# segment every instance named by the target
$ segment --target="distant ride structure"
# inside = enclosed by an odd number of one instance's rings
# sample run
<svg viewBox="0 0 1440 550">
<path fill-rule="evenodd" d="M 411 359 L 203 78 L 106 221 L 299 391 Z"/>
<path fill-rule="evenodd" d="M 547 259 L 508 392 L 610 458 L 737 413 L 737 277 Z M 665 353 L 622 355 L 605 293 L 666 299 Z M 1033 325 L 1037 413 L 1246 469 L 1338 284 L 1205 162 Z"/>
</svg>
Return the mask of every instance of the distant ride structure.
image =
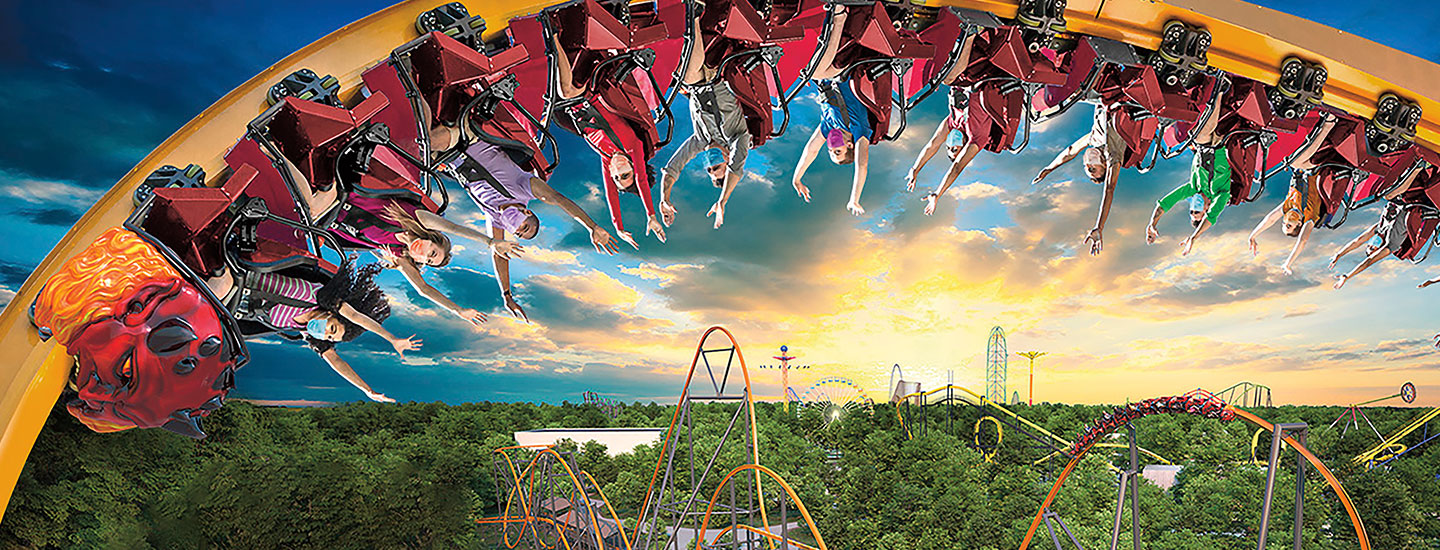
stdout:
<svg viewBox="0 0 1440 550">
<path fill-rule="evenodd" d="M 1007 399 L 1007 382 L 1008 356 L 1005 333 L 1002 327 L 994 325 L 989 334 L 986 347 L 986 398 L 993 403 L 1005 403 Z"/>
<path fill-rule="evenodd" d="M 1224 389 L 1212 393 L 1228 403 L 1250 408 L 1263 407 L 1273 407 L 1271 390 L 1268 386 L 1257 384 L 1247 381 L 1242 381 Z"/>
<path fill-rule="evenodd" d="M 1048 352 L 1040 351 L 1027 351 L 1025 352 L 1016 352 L 1016 355 L 1027 358 L 1029 362 L 1029 383 L 1028 381 L 1029 392 L 1027 404 L 1033 406 L 1034 402 L 1033 397 L 1034 367 L 1035 359 L 1048 354 Z M 1018 397 L 1015 401 L 1018 403 Z"/>
<path fill-rule="evenodd" d="M 1407 381 L 1396 394 L 1352 405 L 1335 421 L 1341 424 L 1342 434 L 1349 425 L 1359 426 L 1356 417 L 1364 420 L 1379 439 L 1377 444 L 1354 457 L 1351 461 L 1356 464 L 1362 464 L 1369 468 L 1387 465 L 1408 453 L 1440 437 L 1440 430 L 1432 429 L 1432 423 L 1440 418 L 1440 407 L 1432 408 L 1423 412 L 1407 423 L 1387 436 L 1382 436 L 1359 407 L 1370 404 L 1398 397 L 1407 404 L 1413 402 L 1416 397 L 1416 389 L 1413 383 Z M 1403 442 L 1412 434 L 1419 432 L 1419 440 L 1408 445 Z M 1345 416 L 1350 416 L 1348 422 Z"/>
<path fill-rule="evenodd" d="M 828 377 L 818 381 L 808 388 L 800 396 L 800 401 L 805 407 L 816 408 L 821 410 L 822 428 L 827 428 L 834 422 L 855 411 L 870 409 L 875 403 L 858 384 L 848 378 L 838 377 Z"/>
<path fill-rule="evenodd" d="M 624 404 L 613 398 L 603 396 L 593 391 L 586 391 L 582 393 L 582 405 L 595 406 L 608 417 L 613 419 L 618 417 Z"/>
<path fill-rule="evenodd" d="M 791 388 L 788 381 L 788 372 L 792 367 L 789 362 L 797 357 L 789 355 L 789 350 L 788 345 L 782 344 L 779 349 L 780 355 L 771 357 L 779 361 L 779 365 L 760 365 L 760 369 L 778 369 L 781 373 L 781 400 L 784 404 L 785 411 L 789 410 L 790 397 L 795 393 Z M 797 365 L 792 368 L 801 369 L 809 369 L 810 365 Z"/>
<path fill-rule="evenodd" d="M 827 545 L 791 484 L 760 463 L 760 447 L 749 374 L 739 345 L 725 327 L 713 326 L 701 336 L 669 427 L 665 430 L 661 450 L 643 501 L 630 531 L 589 472 L 583 470 L 574 453 L 557 451 L 549 445 L 503 447 L 493 451 L 499 516 L 479 519 L 476 524 L 500 526 L 507 549 L 526 543 L 535 550 L 680 550 L 688 547 L 682 536 L 696 537 L 694 548 L 825 550 Z M 696 405 L 727 408 L 729 423 L 717 442 L 697 445 L 695 426 Z M 740 446 L 740 464 L 725 464 L 723 448 Z M 794 530 L 806 530 L 816 544 L 804 544 L 791 537 Z M 712 492 L 707 481 L 721 480 Z M 770 488 L 778 488 L 779 494 L 765 495 Z M 708 529 L 713 522 L 720 531 Z"/>
</svg>

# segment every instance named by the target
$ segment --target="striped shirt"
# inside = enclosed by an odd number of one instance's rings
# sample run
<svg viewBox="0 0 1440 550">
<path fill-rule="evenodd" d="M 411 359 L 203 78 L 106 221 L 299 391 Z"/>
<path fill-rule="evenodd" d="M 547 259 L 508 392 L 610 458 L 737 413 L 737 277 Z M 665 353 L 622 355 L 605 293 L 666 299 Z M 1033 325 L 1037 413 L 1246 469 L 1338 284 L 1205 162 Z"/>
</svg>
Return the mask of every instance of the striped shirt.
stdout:
<svg viewBox="0 0 1440 550">
<path fill-rule="evenodd" d="M 305 302 L 314 303 L 316 291 L 322 285 L 273 273 L 264 273 L 259 276 L 257 290 Z M 297 321 L 297 317 L 315 309 L 315 306 L 305 307 L 298 307 L 277 303 L 270 308 L 268 314 L 270 323 L 274 326 L 280 328 L 304 328 L 304 324 Z"/>
</svg>

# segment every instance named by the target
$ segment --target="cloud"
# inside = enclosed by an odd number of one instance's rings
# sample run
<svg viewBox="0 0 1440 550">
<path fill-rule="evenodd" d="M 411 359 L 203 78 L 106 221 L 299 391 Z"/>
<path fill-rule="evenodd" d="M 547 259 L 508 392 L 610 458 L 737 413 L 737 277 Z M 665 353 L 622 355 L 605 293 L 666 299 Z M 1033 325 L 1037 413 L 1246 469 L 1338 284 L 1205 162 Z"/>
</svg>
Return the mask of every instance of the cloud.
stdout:
<svg viewBox="0 0 1440 550">
<path fill-rule="evenodd" d="M 957 186 L 953 186 L 946 194 L 960 201 L 979 200 L 1000 196 L 1004 194 L 1004 190 L 996 186 L 985 183 L 978 182 L 969 184 Z"/>
<path fill-rule="evenodd" d="M 639 267 L 622 267 L 620 272 L 643 279 L 657 281 L 663 285 L 673 283 L 680 273 L 693 270 L 701 269 L 705 266 L 697 264 L 673 264 L 666 266 L 661 266 L 655 263 L 643 262 Z"/>
<path fill-rule="evenodd" d="M 36 204 L 61 205 L 82 209 L 89 208 L 101 195 L 100 191 L 79 186 L 69 183 L 37 179 L 0 171 L 0 196 Z"/>
<path fill-rule="evenodd" d="M 554 266 L 579 266 L 579 261 L 578 256 L 572 252 L 551 249 L 538 247 L 527 247 L 522 257 L 524 261 L 532 262 Z"/>
<path fill-rule="evenodd" d="M 1283 318 L 1291 318 L 1312 315 L 1320 311 L 1320 307 L 1315 304 L 1301 304 L 1294 306 L 1288 306 L 1284 309 Z"/>
</svg>

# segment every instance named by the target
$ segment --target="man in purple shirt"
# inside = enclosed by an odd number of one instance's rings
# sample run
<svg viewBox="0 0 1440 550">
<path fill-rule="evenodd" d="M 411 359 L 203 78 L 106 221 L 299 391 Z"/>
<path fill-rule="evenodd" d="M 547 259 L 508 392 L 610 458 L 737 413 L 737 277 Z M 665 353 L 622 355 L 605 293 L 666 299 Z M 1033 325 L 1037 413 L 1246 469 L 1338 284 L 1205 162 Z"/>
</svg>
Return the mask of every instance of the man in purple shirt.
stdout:
<svg viewBox="0 0 1440 550">
<path fill-rule="evenodd" d="M 589 230 L 591 240 L 597 252 L 612 255 L 617 252 L 611 234 L 596 223 L 582 208 L 538 177 L 520 167 L 503 148 L 484 141 L 478 141 L 467 148 L 464 155 L 440 166 L 457 179 L 487 218 L 487 226 L 492 236 L 502 239 L 507 231 L 522 239 L 534 239 L 540 228 L 539 218 L 528 208 L 530 201 L 536 200 L 557 206 Z M 502 291 L 507 309 L 515 316 L 528 320 L 523 309 L 515 300 L 510 287 L 509 260 L 499 255 L 492 255 L 497 280 Z"/>
</svg>

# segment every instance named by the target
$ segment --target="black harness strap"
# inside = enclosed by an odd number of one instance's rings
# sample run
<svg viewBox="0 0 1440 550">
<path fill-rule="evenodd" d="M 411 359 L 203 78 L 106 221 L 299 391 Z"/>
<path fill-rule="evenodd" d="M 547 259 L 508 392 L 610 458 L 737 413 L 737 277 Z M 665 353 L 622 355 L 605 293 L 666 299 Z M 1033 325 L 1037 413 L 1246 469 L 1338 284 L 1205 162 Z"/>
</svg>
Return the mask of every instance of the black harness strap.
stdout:
<svg viewBox="0 0 1440 550">
<path fill-rule="evenodd" d="M 274 326 L 270 319 L 270 310 L 279 305 L 283 305 L 299 308 L 316 308 L 319 304 L 299 299 L 281 295 L 259 289 L 259 278 L 261 274 L 253 271 L 248 271 L 244 274 L 240 289 L 239 302 L 240 306 L 236 312 L 236 317 L 241 320 L 255 321 L 275 330 L 283 330 Z"/>
<path fill-rule="evenodd" d="M 708 85 L 695 85 L 689 86 L 692 100 L 697 101 L 700 111 L 710 118 L 713 122 L 720 135 L 713 138 L 728 142 L 730 136 L 726 135 L 724 123 L 714 86 L 724 85 L 717 83 Z"/>
<path fill-rule="evenodd" d="M 817 80 L 817 87 L 821 92 L 827 104 L 837 109 L 841 114 L 846 125 L 848 125 L 850 118 L 848 107 L 843 97 L 843 93 L 839 87 L 843 83 L 838 83 L 832 80 Z"/>
<path fill-rule="evenodd" d="M 337 215 L 335 220 L 330 225 L 355 239 L 367 242 L 376 248 L 381 248 L 381 245 L 365 238 L 362 234 L 363 228 L 374 227 L 389 233 L 401 233 L 403 228 L 383 218 L 365 210 L 346 203 L 338 209 L 346 214 L 342 217 Z"/>
<path fill-rule="evenodd" d="M 476 182 L 483 182 L 503 196 L 512 200 L 517 200 L 510 191 L 502 186 L 490 171 L 474 158 L 461 150 L 458 154 L 459 164 L 450 168 L 451 172 L 464 184 Z M 452 158 L 441 162 L 449 166 L 457 159 Z"/>
<path fill-rule="evenodd" d="M 588 129 L 596 129 L 602 131 L 615 147 L 623 152 L 624 145 L 608 122 L 587 99 L 582 105 L 571 110 L 571 115 L 577 131 L 583 136 L 584 131 Z"/>
</svg>

